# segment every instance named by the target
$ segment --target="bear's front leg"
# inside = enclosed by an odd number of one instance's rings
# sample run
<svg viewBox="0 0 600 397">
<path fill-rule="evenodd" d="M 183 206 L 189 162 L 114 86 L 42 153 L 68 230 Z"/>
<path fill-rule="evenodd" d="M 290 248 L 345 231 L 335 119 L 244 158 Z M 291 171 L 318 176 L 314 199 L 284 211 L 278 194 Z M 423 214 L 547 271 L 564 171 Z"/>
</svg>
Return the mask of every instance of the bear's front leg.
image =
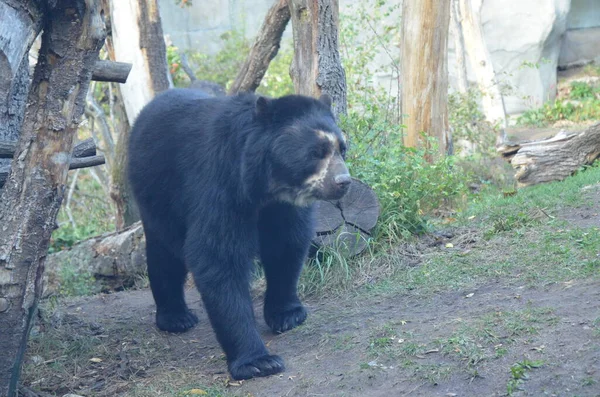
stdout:
<svg viewBox="0 0 600 397">
<path fill-rule="evenodd" d="M 251 297 L 249 292 L 250 258 L 228 258 L 223 255 L 207 256 L 205 252 L 200 256 L 196 256 L 190 262 L 196 285 L 200 293 L 217 339 L 226 355 L 230 374 L 236 380 L 272 375 L 285 370 L 283 359 L 278 356 L 269 354 L 257 330 Z"/>
<path fill-rule="evenodd" d="M 292 329 L 303 323 L 307 317 L 307 312 L 297 296 L 297 285 L 303 264 L 306 259 L 313 233 L 312 208 L 297 207 L 287 203 L 273 203 L 262 209 L 259 215 L 259 227 L 260 255 L 267 281 L 267 287 L 264 306 L 264 317 L 266 322 L 275 333 L 281 333 Z"/>
</svg>

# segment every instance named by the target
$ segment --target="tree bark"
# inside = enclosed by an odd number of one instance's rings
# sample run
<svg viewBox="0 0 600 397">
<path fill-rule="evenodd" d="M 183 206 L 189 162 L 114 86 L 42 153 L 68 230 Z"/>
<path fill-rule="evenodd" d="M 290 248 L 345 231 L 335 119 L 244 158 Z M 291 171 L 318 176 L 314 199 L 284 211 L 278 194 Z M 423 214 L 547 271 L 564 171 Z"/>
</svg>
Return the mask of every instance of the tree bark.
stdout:
<svg viewBox="0 0 600 397">
<path fill-rule="evenodd" d="M 117 230 L 123 229 L 141 218 L 128 183 L 126 173 L 126 157 L 130 128 L 141 109 L 158 93 L 172 87 L 166 56 L 166 50 L 157 0 L 104 0 L 105 4 L 110 3 L 110 20 L 112 34 L 107 43 L 109 58 L 114 61 L 133 63 L 132 72 L 126 83 L 119 86 L 115 91 L 122 101 L 115 101 L 118 114 L 122 113 L 119 109 L 120 103 L 123 103 L 127 119 L 119 115 L 118 134 L 114 164 L 111 170 L 111 196 L 117 208 Z"/>
<path fill-rule="evenodd" d="M 448 88 L 448 71 L 447 62 L 448 32 L 450 16 L 450 1 L 441 2 L 433 0 L 404 0 L 402 12 L 402 49 L 401 74 L 403 82 L 401 89 L 401 98 L 402 114 L 406 116 L 406 132 L 404 143 L 407 147 L 431 146 L 429 141 L 421 139 L 420 134 L 437 139 L 440 154 L 445 155 L 450 145 L 450 132 L 448 126 L 447 94 Z"/>
<path fill-rule="evenodd" d="M 23 355 L 41 291 L 45 257 L 63 195 L 67 173 L 69 156 L 78 121 L 83 112 L 86 92 L 105 34 L 98 0 L 61 0 L 50 3 L 44 13 L 45 22 L 40 53 L 29 95 L 25 118 L 10 176 L 0 196 L 0 305 L 3 309 L 0 315 L 0 349 L 4 356 L 0 363 L 0 394 L 13 397 L 16 393 Z"/>
<path fill-rule="evenodd" d="M 508 144 L 500 146 L 497 150 L 507 159 L 516 170 L 515 178 L 519 187 L 523 187 L 546 182 L 562 180 L 571 175 L 583 166 L 592 164 L 596 159 L 600 158 L 600 123 L 596 123 L 580 133 L 573 134 L 559 133 L 555 137 L 540 141 L 528 142 L 517 144 Z"/>
<path fill-rule="evenodd" d="M 498 135 L 497 142 L 499 145 L 504 139 L 504 130 L 506 127 L 506 113 L 503 98 L 498 85 L 495 80 L 495 74 L 490 54 L 487 48 L 480 19 L 480 13 L 482 0 L 459 0 L 459 5 L 460 23 L 463 33 L 466 53 L 471 66 L 474 72 L 479 90 L 482 92 L 482 106 L 486 119 L 493 124 L 500 123 L 501 133 Z"/>
<path fill-rule="evenodd" d="M 42 18 L 40 8 L 32 1 L 0 0 L 0 52 L 0 142 L 9 143 L 15 143 L 18 139 L 23 120 L 30 83 L 28 52 L 41 29 Z M 0 167 L 9 167 L 11 161 L 7 159 L 0 159 Z"/>
<path fill-rule="evenodd" d="M 228 92 L 231 95 L 239 92 L 252 91 L 256 90 L 265 74 L 271 61 L 276 55 L 280 47 L 281 38 L 290 18 L 290 10 L 286 0 L 276 0 L 275 4 L 271 7 L 267 14 L 255 41 L 246 59 Z"/>
<path fill-rule="evenodd" d="M 339 8 L 338 0 L 289 0 L 294 42 L 294 56 L 290 70 L 296 93 L 319 98 L 324 92 L 333 98 L 333 108 L 334 114 L 338 119 L 340 114 L 346 114 L 346 79 L 344 70 L 341 63 L 338 46 Z"/>
</svg>

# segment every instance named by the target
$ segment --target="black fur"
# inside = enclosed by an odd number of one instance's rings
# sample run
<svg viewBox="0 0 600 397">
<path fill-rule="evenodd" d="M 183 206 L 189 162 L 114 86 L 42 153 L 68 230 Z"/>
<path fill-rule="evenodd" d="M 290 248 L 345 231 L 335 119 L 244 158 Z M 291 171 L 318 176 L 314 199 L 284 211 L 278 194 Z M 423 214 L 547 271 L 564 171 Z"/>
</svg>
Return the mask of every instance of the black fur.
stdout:
<svg viewBox="0 0 600 397">
<path fill-rule="evenodd" d="M 304 180 L 318 170 L 319 163 L 330 147 L 314 133 L 315 128 L 341 137 L 326 99 L 320 100 L 299 96 L 289 96 L 277 99 L 259 98 L 252 94 L 213 98 L 197 90 L 173 89 L 159 95 L 141 111 L 132 131 L 129 146 L 129 177 L 140 211 L 146 236 L 149 279 L 157 308 L 156 322 L 161 331 L 182 332 L 194 326 L 198 321 L 185 304 L 183 285 L 188 270 L 192 272 L 218 340 L 226 354 L 231 375 L 235 380 L 268 375 L 284 371 L 282 358 L 268 353 L 257 331 L 249 289 L 253 258 L 259 256 L 264 267 L 267 283 L 264 307 L 264 319 L 274 332 L 284 332 L 304 322 L 308 314 L 296 294 L 298 278 L 313 235 L 312 205 L 296 206 L 280 199 L 296 195 Z"/>
</svg>

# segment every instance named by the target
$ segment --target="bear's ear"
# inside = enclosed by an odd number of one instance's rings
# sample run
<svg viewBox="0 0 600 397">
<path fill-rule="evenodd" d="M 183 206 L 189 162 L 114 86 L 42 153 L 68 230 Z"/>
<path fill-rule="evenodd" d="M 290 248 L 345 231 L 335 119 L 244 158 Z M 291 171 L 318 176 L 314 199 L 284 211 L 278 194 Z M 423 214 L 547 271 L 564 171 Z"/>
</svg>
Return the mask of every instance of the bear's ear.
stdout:
<svg viewBox="0 0 600 397">
<path fill-rule="evenodd" d="M 329 108 L 331 109 L 332 103 L 332 98 L 327 94 L 325 93 L 320 96 L 319 100 Z"/>
<path fill-rule="evenodd" d="M 260 96 L 256 99 L 255 108 L 255 112 L 257 116 L 265 116 L 269 114 L 270 112 L 269 106 L 270 104 L 270 100 L 264 97 Z"/>
</svg>

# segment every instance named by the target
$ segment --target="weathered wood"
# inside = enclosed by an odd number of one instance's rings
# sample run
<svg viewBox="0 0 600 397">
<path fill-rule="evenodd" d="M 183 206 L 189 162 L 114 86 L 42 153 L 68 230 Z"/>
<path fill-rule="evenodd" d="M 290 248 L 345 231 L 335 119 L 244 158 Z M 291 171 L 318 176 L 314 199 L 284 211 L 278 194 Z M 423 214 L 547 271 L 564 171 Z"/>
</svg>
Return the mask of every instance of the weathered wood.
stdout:
<svg viewBox="0 0 600 397">
<path fill-rule="evenodd" d="M 290 12 L 293 27 L 294 49 L 294 56 L 290 70 L 296 93 L 317 98 L 326 92 L 333 100 L 334 115 L 338 118 L 340 114 L 346 114 L 347 107 L 346 94 L 346 76 L 340 60 L 338 41 L 339 9 L 338 0 L 322 0 L 318 1 L 306 0 L 289 0 Z"/>
<path fill-rule="evenodd" d="M 265 74 L 271 61 L 276 55 L 280 47 L 281 38 L 286 27 L 290 19 L 290 11 L 287 0 L 276 0 L 274 4 L 269 10 L 265 18 L 254 43 L 249 53 L 236 78 L 230 88 L 228 94 L 232 95 L 239 92 L 254 91 L 256 90 Z"/>
<path fill-rule="evenodd" d="M 96 156 L 96 146 L 94 141 L 91 137 L 76 144 L 73 149 L 72 153 L 72 157 L 81 158 L 81 157 Z M 0 158 L 12 158 L 14 154 L 17 144 L 16 142 L 0 142 Z"/>
<path fill-rule="evenodd" d="M 477 81 L 478 88 L 483 94 L 481 100 L 483 111 L 487 120 L 494 125 L 499 123 L 500 129 L 497 139 L 497 145 L 502 144 L 505 138 L 505 134 L 504 130 L 507 125 L 504 101 L 496 78 L 490 53 L 486 45 L 480 18 L 482 3 L 483 0 L 457 0 L 459 4 L 456 10 L 460 24 L 465 46 L 466 54 Z"/>
<path fill-rule="evenodd" d="M 132 63 L 133 69 L 127 82 L 117 87 L 128 121 L 120 120 L 118 140 L 116 144 L 114 159 L 109 170 L 111 177 L 111 196 L 117 208 L 117 227 L 123 227 L 139 219 L 139 213 L 126 177 L 126 155 L 130 129 L 142 108 L 157 94 L 173 86 L 167 63 L 166 49 L 159 10 L 158 0 L 102 0 L 110 14 L 111 36 L 107 42 L 109 57 L 113 60 Z"/>
<path fill-rule="evenodd" d="M 105 60 L 98 60 L 95 65 L 92 77 L 92 80 L 98 81 L 109 82 L 126 83 L 128 77 L 132 67 L 131 63 L 118 62 Z"/>
<path fill-rule="evenodd" d="M 324 246 L 332 247 L 346 255 L 353 256 L 362 252 L 367 246 L 371 231 L 376 224 L 380 211 L 379 203 L 375 194 L 369 186 L 354 178 L 349 190 L 341 200 L 333 202 L 327 201 L 319 201 L 316 205 L 315 219 L 316 223 L 316 235 L 313 241 L 316 248 Z M 313 255 L 316 250 L 312 250 Z"/>
<path fill-rule="evenodd" d="M 562 180 L 571 175 L 583 166 L 591 164 L 600 157 L 600 123 L 596 123 L 579 133 L 569 134 L 562 132 L 551 138 L 545 140 L 502 145 L 497 149 L 511 164 L 516 170 L 515 178 L 519 187 L 523 187 L 545 182 Z"/>
<path fill-rule="evenodd" d="M 28 98 L 27 108 L 10 176 L 0 195 L 0 300 L 5 303 L 0 316 L 0 349 L 2 356 L 0 363 L 0 396 L 15 396 L 28 336 L 41 294 L 45 260 L 51 235 L 56 226 L 56 217 L 64 194 L 69 156 L 79 120 L 83 112 L 86 93 L 105 33 L 101 10 L 97 0 L 58 0 L 45 3 L 42 43 Z"/>
<path fill-rule="evenodd" d="M 110 0 L 110 20 L 113 50 L 109 52 L 116 58 L 110 60 L 131 63 L 133 66 L 127 82 L 120 86 L 129 123 L 132 126 L 138 113 L 157 93 L 170 88 L 172 84 L 167 65 L 166 50 L 157 0 Z"/>
<path fill-rule="evenodd" d="M 406 129 L 404 144 L 408 147 L 430 147 L 430 142 L 422 138 L 423 131 L 429 137 L 436 138 L 440 154 L 446 154 L 450 143 L 450 131 L 448 125 L 447 95 L 448 91 L 448 68 L 447 64 L 448 32 L 450 16 L 450 1 L 440 2 L 436 0 L 404 0 L 402 7 L 402 44 L 401 77 L 402 81 L 401 90 L 401 114 L 406 115 L 404 122 Z"/>
</svg>

